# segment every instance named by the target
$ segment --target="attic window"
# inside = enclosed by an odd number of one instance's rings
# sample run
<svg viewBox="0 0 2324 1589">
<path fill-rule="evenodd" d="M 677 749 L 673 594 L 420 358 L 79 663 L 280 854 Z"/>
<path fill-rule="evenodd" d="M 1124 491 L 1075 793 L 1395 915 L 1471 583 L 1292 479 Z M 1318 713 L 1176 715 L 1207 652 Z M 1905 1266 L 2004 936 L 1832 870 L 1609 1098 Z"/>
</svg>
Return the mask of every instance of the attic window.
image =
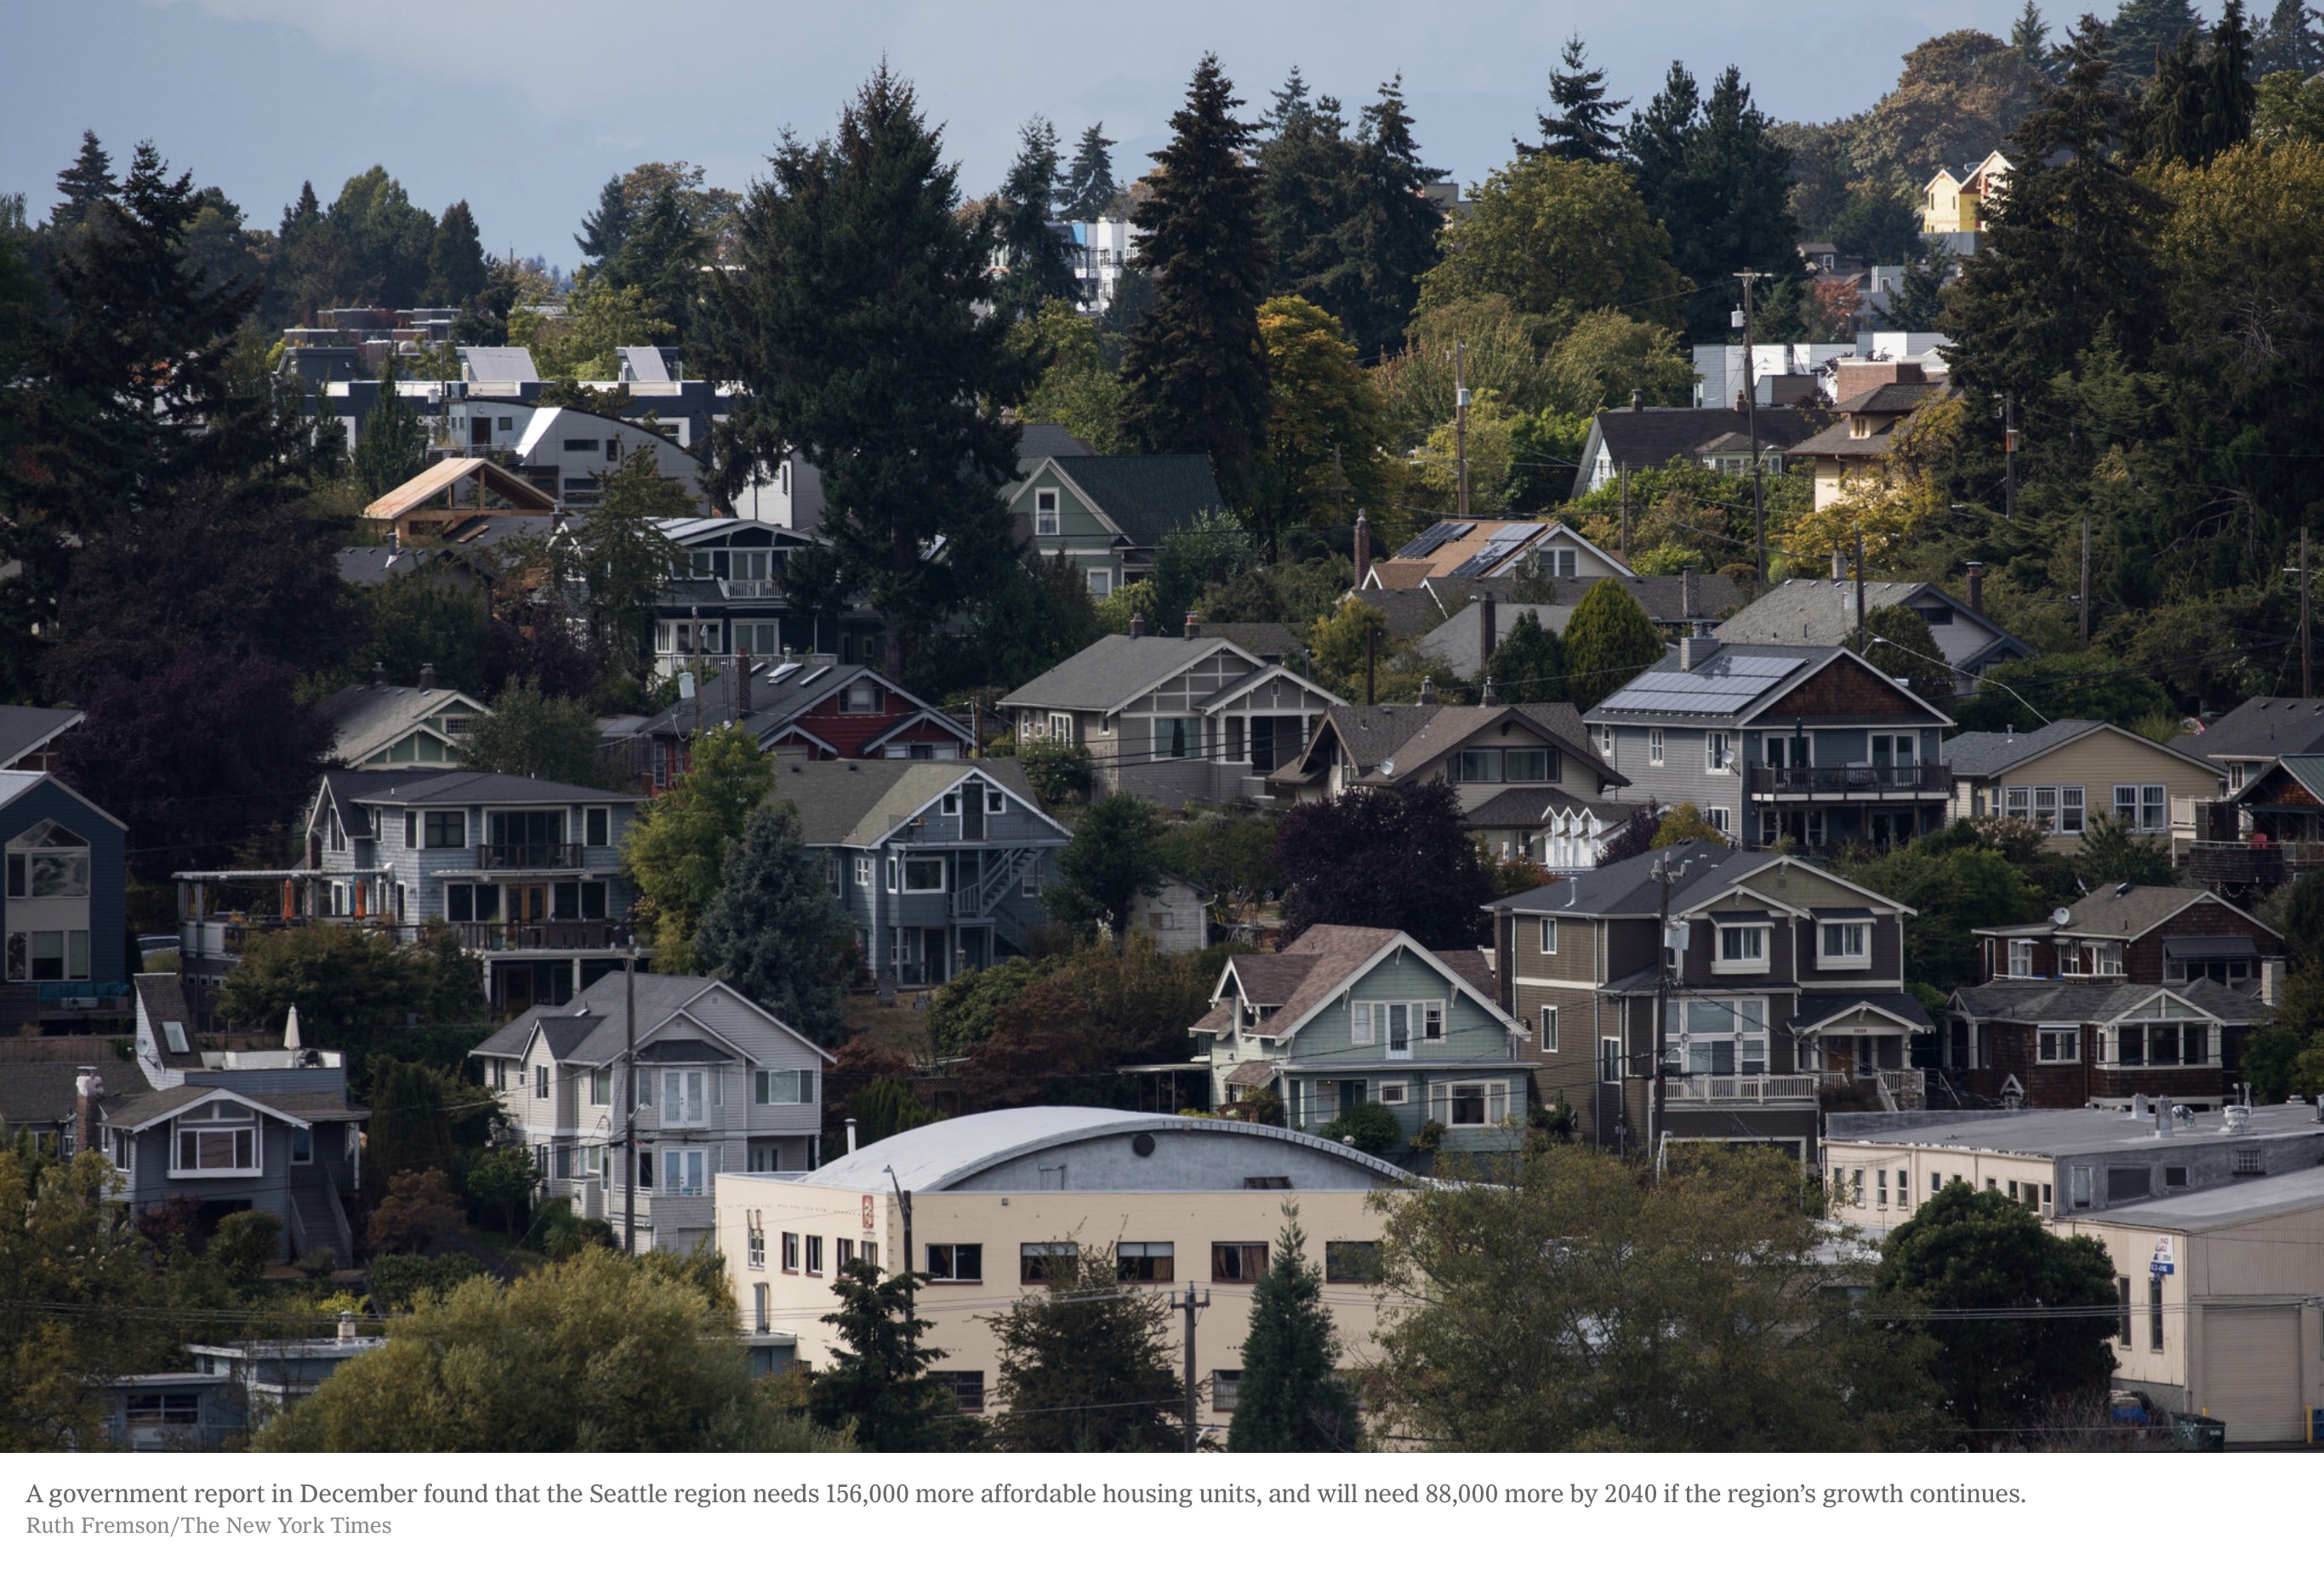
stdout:
<svg viewBox="0 0 2324 1589">
<path fill-rule="evenodd" d="M 1947 605 L 1915 609 L 1931 627 L 1948 625 L 1953 622 L 1953 610 Z"/>
<path fill-rule="evenodd" d="M 175 1021 L 164 1021 L 162 1026 L 164 1043 L 169 1052 L 175 1054 L 185 1054 L 190 1052 L 190 1047 L 183 1024 Z"/>
</svg>

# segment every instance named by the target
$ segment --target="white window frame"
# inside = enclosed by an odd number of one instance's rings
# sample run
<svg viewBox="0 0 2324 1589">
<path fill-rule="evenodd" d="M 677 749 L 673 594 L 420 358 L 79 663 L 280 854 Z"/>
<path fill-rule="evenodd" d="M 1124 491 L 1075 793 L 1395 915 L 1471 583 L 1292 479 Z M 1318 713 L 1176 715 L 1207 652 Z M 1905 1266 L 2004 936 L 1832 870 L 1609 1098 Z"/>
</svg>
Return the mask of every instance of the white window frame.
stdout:
<svg viewBox="0 0 2324 1589">
<path fill-rule="evenodd" d="M 1035 491 L 1034 521 L 1036 535 L 1052 537 L 1061 535 L 1061 492 L 1054 488 L 1041 488 Z"/>
<path fill-rule="evenodd" d="M 1714 974 L 1733 975 L 1766 972 L 1770 964 L 1770 943 L 1773 934 L 1772 923 L 1747 923 L 1731 925 L 1713 923 L 1715 929 L 1713 966 Z M 1747 947 L 1756 934 L 1757 956 L 1729 956 L 1730 935 L 1736 935 L 1738 947 Z"/>
<path fill-rule="evenodd" d="M 1873 921 L 1869 919 L 1844 919 L 1817 923 L 1817 965 L 1819 969 L 1847 969 L 1868 967 L 1871 962 L 1870 941 Z M 1831 947 L 1834 933 L 1840 934 L 1842 947 L 1837 953 Z M 1846 948 L 1848 936 L 1852 933 L 1858 936 L 1857 947 L 1852 950 Z"/>
<path fill-rule="evenodd" d="M 2045 1026 L 2037 1028 L 2036 1062 L 2042 1065 L 2079 1066 L 2081 1058 L 2080 1049 L 2080 1029 L 2074 1026 Z"/>
<path fill-rule="evenodd" d="M 1507 1079 L 1451 1080 L 1429 1082 L 1429 1118 L 1451 1129 L 1490 1129 L 1507 1124 L 1508 1119 L 1510 1084 Z M 1460 1103 L 1480 1102 L 1482 1120 L 1456 1124 L 1452 1118 Z"/>
<path fill-rule="evenodd" d="M 1733 768 L 1731 735 L 1728 732 L 1713 730 L 1704 733 L 1704 769 L 1707 773 L 1731 774 Z"/>
<path fill-rule="evenodd" d="M 1047 737 L 1053 742 L 1072 743 L 1074 737 L 1074 716 L 1071 713 L 1052 712 L 1047 715 Z"/>
<path fill-rule="evenodd" d="M 680 1148 L 668 1147 L 661 1150 L 661 1182 L 656 1188 L 656 1195 L 687 1197 L 708 1196 L 710 1193 L 716 1166 L 711 1162 L 712 1150 L 694 1147 Z"/>
<path fill-rule="evenodd" d="M 2169 792 L 2166 784 L 2144 784 L 2139 786 L 2142 813 L 2139 827 L 2142 832 L 2157 833 L 2168 831 L 2170 826 Z"/>
<path fill-rule="evenodd" d="M 2032 823 L 2032 790 L 2025 786 L 2005 786 L 2002 790 L 2002 814 L 2005 818 L 2028 823 Z"/>
<path fill-rule="evenodd" d="M 1554 956 L 1558 951 L 1557 918 L 1544 916 L 1539 919 L 1539 952 L 1545 956 Z"/>
<path fill-rule="evenodd" d="M 2099 940 L 2097 945 L 2096 955 L 2098 975 L 2120 976 L 2124 975 L 2123 945 L 2117 940 Z"/>
<path fill-rule="evenodd" d="M 1101 600 L 1110 597 L 1113 593 L 1113 570 L 1105 567 L 1094 567 L 1086 571 L 1086 582 L 1093 596 Z"/>
<path fill-rule="evenodd" d="M 868 889 L 873 885 L 873 857 L 868 854 L 860 854 L 854 857 L 853 873 L 855 884 L 859 887 Z"/>
<path fill-rule="evenodd" d="M 908 855 L 904 857 L 902 872 L 903 881 L 902 892 L 907 895 L 933 895 L 945 893 L 946 890 L 945 864 L 944 855 L 940 853 L 931 855 Z M 914 864 L 924 865 L 932 864 L 936 867 L 937 881 L 934 885 L 916 884 L 911 881 Z"/>
<path fill-rule="evenodd" d="M 1650 766 L 1660 767 L 1665 765 L 1666 752 L 1665 732 L 1661 727 L 1650 727 L 1647 732 L 1647 760 Z"/>
<path fill-rule="evenodd" d="M 753 1100 L 757 1104 L 772 1106 L 815 1103 L 817 1070 L 789 1067 L 761 1067 L 753 1069 Z"/>
<path fill-rule="evenodd" d="M 2059 832 L 2068 835 L 2080 835 L 2087 830 L 2087 786 L 2061 786 L 2060 790 Z"/>
<path fill-rule="evenodd" d="M 1732 808 L 1723 806 L 1711 806 L 1705 808 L 1706 817 L 1715 829 L 1723 835 L 1732 836 L 1735 827 Z"/>
<path fill-rule="evenodd" d="M 663 1068 L 656 1096 L 659 1110 L 658 1122 L 662 1129 L 684 1126 L 702 1126 L 709 1123 L 709 1113 L 715 1104 L 711 1071 L 702 1068 Z"/>
<path fill-rule="evenodd" d="M 2024 979 L 2033 977 L 2033 960 L 2034 940 L 2025 938 L 2014 938 L 2006 942 L 2006 976 L 2012 979 Z"/>
<path fill-rule="evenodd" d="M 263 1175 L 263 1132 L 261 1120 L 254 1113 L 246 1119 L 193 1119 L 174 1122 L 168 1178 L 253 1178 Z M 209 1168 L 199 1168 L 199 1141 L 208 1135 L 246 1138 L 250 1147 L 249 1163 Z M 186 1166 L 187 1144 L 193 1144 L 194 1167 Z M 238 1159 L 238 1152 L 228 1155 Z"/>
<path fill-rule="evenodd" d="M 1545 1003 L 1539 1010 L 1539 1023 L 1536 1033 L 1538 1046 L 1544 1053 L 1556 1053 L 1559 1049 L 1559 1006 Z"/>
<path fill-rule="evenodd" d="M 1378 1083 L 1379 1102 L 1384 1105 L 1399 1106 L 1408 1104 L 1409 1099 L 1409 1084 L 1403 1081 Z"/>
</svg>

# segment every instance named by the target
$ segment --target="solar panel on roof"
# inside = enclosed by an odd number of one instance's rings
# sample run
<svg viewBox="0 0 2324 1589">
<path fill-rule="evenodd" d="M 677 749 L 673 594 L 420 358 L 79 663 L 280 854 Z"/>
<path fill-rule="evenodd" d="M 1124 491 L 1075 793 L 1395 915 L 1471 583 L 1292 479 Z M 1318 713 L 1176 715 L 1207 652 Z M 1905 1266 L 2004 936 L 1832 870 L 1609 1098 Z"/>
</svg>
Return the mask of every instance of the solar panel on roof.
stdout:
<svg viewBox="0 0 2324 1589">
<path fill-rule="evenodd" d="M 1674 670 L 1643 674 L 1608 698 L 1604 705 L 1612 709 L 1681 712 L 1718 715 L 1734 710 L 1764 692 L 1774 682 L 1803 666 L 1803 659 L 1720 654 L 1694 673 Z"/>
<path fill-rule="evenodd" d="M 1410 559 L 1426 556 L 1475 527 L 1474 521 L 1442 521 L 1423 531 L 1396 554 L 1398 558 Z"/>
</svg>

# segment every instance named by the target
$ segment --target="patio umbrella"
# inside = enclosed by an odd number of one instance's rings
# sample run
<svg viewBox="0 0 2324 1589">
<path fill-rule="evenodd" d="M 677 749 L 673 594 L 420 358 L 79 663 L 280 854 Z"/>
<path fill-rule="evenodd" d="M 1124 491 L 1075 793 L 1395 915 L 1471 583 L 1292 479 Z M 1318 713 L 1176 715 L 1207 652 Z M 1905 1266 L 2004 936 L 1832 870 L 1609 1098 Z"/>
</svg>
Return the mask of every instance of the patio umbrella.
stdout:
<svg viewBox="0 0 2324 1589">
<path fill-rule="evenodd" d="M 294 1002 L 289 1010 L 282 1046 L 287 1049 L 295 1051 L 302 1047 L 300 1029 L 297 1009 Z"/>
</svg>

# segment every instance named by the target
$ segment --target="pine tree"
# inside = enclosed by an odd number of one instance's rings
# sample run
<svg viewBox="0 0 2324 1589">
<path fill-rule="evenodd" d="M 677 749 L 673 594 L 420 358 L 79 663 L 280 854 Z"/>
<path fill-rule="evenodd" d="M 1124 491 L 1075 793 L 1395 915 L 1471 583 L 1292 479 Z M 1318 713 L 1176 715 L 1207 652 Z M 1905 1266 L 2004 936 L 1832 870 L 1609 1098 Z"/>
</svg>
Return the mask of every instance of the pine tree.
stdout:
<svg viewBox="0 0 2324 1589">
<path fill-rule="evenodd" d="M 687 340 L 698 312 L 703 267 L 710 247 L 678 189 L 664 185 L 635 218 L 620 249 L 604 269 L 604 280 L 614 288 L 635 287 L 642 293 L 646 317 L 671 327 L 670 334 L 681 344 Z"/>
<path fill-rule="evenodd" d="M 919 1344 L 932 1321 L 908 1315 L 911 1295 L 921 1288 L 918 1275 L 905 1271 L 882 1280 L 878 1267 L 859 1258 L 846 1264 L 832 1285 L 840 1300 L 840 1310 L 820 1320 L 834 1326 L 845 1345 L 832 1348 L 830 1366 L 819 1370 L 809 1382 L 808 1416 L 827 1429 L 852 1429 L 857 1448 L 867 1452 L 920 1452 L 957 1448 L 970 1425 L 961 1418 L 949 1388 L 927 1377 L 928 1366 L 945 1357 L 943 1351 Z"/>
<path fill-rule="evenodd" d="M 400 364 L 392 352 L 382 368 L 377 393 L 372 409 L 362 419 L 349 461 L 353 476 L 369 500 L 382 496 L 428 467 L 428 441 L 426 425 L 415 410 L 402 402 L 399 394 Z"/>
<path fill-rule="evenodd" d="M 1728 332 L 1728 311 L 1741 300 L 1731 273 L 1748 269 L 1786 277 L 1799 273 L 1794 224 L 1789 208 L 1790 156 L 1775 137 L 1771 120 L 1755 106 L 1738 69 L 1730 66 L 1718 77 L 1688 142 L 1686 165 L 1665 206 L 1648 205 L 1672 236 L 1674 263 L 1699 289 L 1687 300 L 1687 326 L 1696 343 L 1721 340 Z"/>
<path fill-rule="evenodd" d="M 2027 68 L 2038 77 L 2045 72 L 2048 62 L 2048 25 L 2034 0 L 2025 0 L 2023 8 L 2012 28 L 2009 42 Z"/>
<path fill-rule="evenodd" d="M 1443 213 L 1424 190 L 1448 173 L 1422 162 L 1398 78 L 1379 86 L 1378 99 L 1360 113 L 1354 176 L 1360 190 L 1336 240 L 1341 263 L 1337 279 L 1327 283 L 1325 307 L 1339 316 L 1360 358 L 1369 363 L 1400 349 L 1418 297 L 1418 279 L 1435 263 Z"/>
<path fill-rule="evenodd" d="M 1584 41 L 1578 33 L 1569 37 L 1563 49 L 1563 72 L 1553 72 L 1550 80 L 1551 97 L 1557 114 L 1537 116 L 1542 140 L 1541 150 L 1558 159 L 1605 162 L 1616 159 L 1620 144 L 1615 118 L 1630 102 L 1607 99 L 1604 70 L 1587 68 Z M 1521 155 L 1536 152 L 1535 146 L 1517 143 Z"/>
<path fill-rule="evenodd" d="M 739 221 L 734 269 L 713 279 L 713 307 L 697 331 L 710 374 L 742 388 L 714 443 L 715 490 L 728 496 L 754 471 L 773 471 L 798 455 L 819 469 L 825 492 L 824 529 L 840 583 L 887 616 L 896 661 L 946 616 L 1003 577 L 1016 550 L 1000 488 L 1016 474 L 1017 428 L 1000 411 L 1018 397 L 1024 374 L 1007 346 L 1008 322 L 985 311 L 996 226 L 990 213 L 964 217 L 958 183 L 908 85 L 882 69 L 844 111 L 836 134 L 810 146 L 787 135 L 772 157 L 772 180 L 754 186 Z M 927 555 L 936 534 L 945 538 L 943 558 Z"/>
<path fill-rule="evenodd" d="M 2319 15 L 2302 0 L 2276 0 L 2266 26 L 2261 31 L 2255 44 L 2255 72 L 2261 78 L 2278 71 L 2296 71 L 2306 77 L 2324 69 L 2324 40 L 2320 40 L 2313 25 Z"/>
<path fill-rule="evenodd" d="M 1108 152 L 1117 142 L 1103 136 L 1102 122 L 1088 126 L 1082 134 L 1057 199 L 1058 217 L 1070 221 L 1093 222 L 1102 219 L 1120 196 Z"/>
<path fill-rule="evenodd" d="M 1542 624 L 1535 612 L 1521 611 L 1480 670 L 1480 685 L 1486 677 L 1491 679 L 1497 699 L 1503 704 L 1563 700 L 1565 688 L 1563 649 L 1557 634 Z"/>
<path fill-rule="evenodd" d="M 1586 712 L 1665 654 L 1665 644 L 1636 599 L 1617 580 L 1597 580 L 1575 606 L 1562 636 L 1569 697 L 1578 709 Z"/>
<path fill-rule="evenodd" d="M 86 224 L 94 206 L 118 194 L 121 189 L 112 172 L 111 158 L 93 130 L 85 130 L 77 160 L 58 175 L 59 201 L 51 210 L 50 226 L 60 231 L 72 231 Z"/>
<path fill-rule="evenodd" d="M 582 230 L 573 237 L 587 262 L 601 267 L 609 264 L 622 251 L 628 239 L 632 221 L 632 205 L 622 176 L 609 177 L 601 190 L 597 208 L 583 218 Z"/>
<path fill-rule="evenodd" d="M 1681 61 L 1673 60 L 1664 86 L 1640 111 L 1634 111 L 1622 140 L 1624 154 L 1634 174 L 1638 192 L 1652 212 L 1659 216 L 1691 199 L 1684 187 L 1698 135 L 1702 105 L 1698 83 Z"/>
<path fill-rule="evenodd" d="M 1132 220 L 1144 231 L 1135 260 L 1154 275 L 1154 305 L 1130 333 L 1122 361 L 1125 430 L 1148 453 L 1207 453 L 1230 505 L 1247 512 L 1259 492 L 1258 447 L 1268 408 L 1267 365 L 1258 334 L 1257 311 L 1267 292 L 1268 260 L 1260 228 L 1257 169 L 1246 156 L 1253 128 L 1231 115 L 1240 105 L 1214 55 L 1205 55 L 1194 76 L 1184 107 L 1172 116 L 1173 138 Z"/>
<path fill-rule="evenodd" d="M 1072 246 L 1051 227 L 1059 180 L 1059 156 L 1056 129 L 1044 116 L 1029 118 L 1020 130 L 1020 148 L 1000 193 L 1000 236 L 1009 269 L 994 296 L 1004 310 L 1018 319 L 1036 318 L 1044 303 L 1053 300 L 1076 301 L 1081 290 L 1072 267 Z"/>
<path fill-rule="evenodd" d="M 458 308 L 470 303 L 487 286 L 488 275 L 480 234 L 466 199 L 449 205 L 438 223 L 429 251 L 427 283 L 421 293 L 429 304 Z"/>
<path fill-rule="evenodd" d="M 1284 1204 L 1285 1220 L 1268 1268 L 1253 1287 L 1250 1328 L 1241 1350 L 1241 1378 L 1227 1439 L 1230 1452 L 1323 1453 L 1354 1450 L 1362 1441 L 1362 1425 L 1354 1397 L 1338 1370 L 1339 1343 L 1330 1311 L 1323 1299 L 1321 1271 L 1307 1260 L 1296 1203 Z"/>
<path fill-rule="evenodd" d="M 2183 36 L 2200 31 L 2201 23 L 2190 0 L 2125 0 L 2107 32 L 2108 38 L 2107 57 L 2118 81 L 2127 84 L 2142 82 L 2154 75 L 2159 61 L 2173 50 Z"/>
<path fill-rule="evenodd" d="M 714 975 L 816 1043 L 835 1047 L 847 1036 L 844 991 L 853 965 L 853 923 L 834 897 L 821 862 L 806 850 L 798 810 L 789 801 L 768 800 L 752 813 L 740 843 L 730 848 L 723 869 L 724 884 L 706 915 L 697 938 L 696 961 Z"/>
<path fill-rule="evenodd" d="M 1269 136 L 1258 146 L 1260 224 L 1270 263 L 1270 296 L 1299 295 L 1330 309 L 1331 285 L 1342 271 L 1343 232 L 1350 205 L 1359 198 L 1354 180 L 1355 154 L 1338 101 L 1329 97 L 1313 101 L 1296 67 L 1277 97 L 1268 122 Z"/>
</svg>

